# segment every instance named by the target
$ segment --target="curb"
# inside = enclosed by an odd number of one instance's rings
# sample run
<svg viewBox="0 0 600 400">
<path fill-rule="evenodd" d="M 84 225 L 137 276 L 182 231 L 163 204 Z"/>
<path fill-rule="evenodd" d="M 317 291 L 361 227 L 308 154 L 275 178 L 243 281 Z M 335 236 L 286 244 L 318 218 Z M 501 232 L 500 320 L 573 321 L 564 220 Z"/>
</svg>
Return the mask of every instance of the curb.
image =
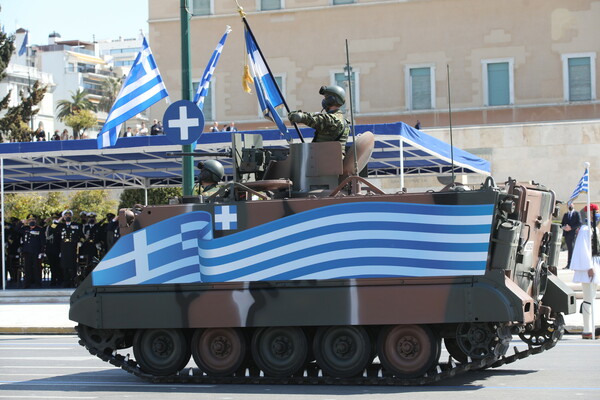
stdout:
<svg viewBox="0 0 600 400">
<path fill-rule="evenodd" d="M 74 327 L 0 327 L 0 334 L 76 334 L 76 331 Z"/>
</svg>

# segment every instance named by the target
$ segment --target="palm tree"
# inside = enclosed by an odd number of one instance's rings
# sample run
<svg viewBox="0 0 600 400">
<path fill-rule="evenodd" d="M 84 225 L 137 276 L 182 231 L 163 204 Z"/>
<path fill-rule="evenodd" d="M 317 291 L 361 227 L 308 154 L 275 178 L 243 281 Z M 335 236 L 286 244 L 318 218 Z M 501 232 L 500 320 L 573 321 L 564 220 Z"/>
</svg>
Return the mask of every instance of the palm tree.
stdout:
<svg viewBox="0 0 600 400">
<path fill-rule="evenodd" d="M 117 97 L 121 88 L 122 84 L 122 77 L 107 77 L 102 84 L 102 97 L 97 108 L 101 111 L 109 112 Z"/>
<path fill-rule="evenodd" d="M 72 115 L 77 111 L 86 110 L 95 111 L 95 105 L 89 100 L 87 91 L 84 89 L 78 89 L 75 93 L 71 92 L 72 97 L 71 100 L 59 100 L 57 103 L 57 112 L 58 110 L 57 118 L 62 122 L 67 116 Z"/>
</svg>

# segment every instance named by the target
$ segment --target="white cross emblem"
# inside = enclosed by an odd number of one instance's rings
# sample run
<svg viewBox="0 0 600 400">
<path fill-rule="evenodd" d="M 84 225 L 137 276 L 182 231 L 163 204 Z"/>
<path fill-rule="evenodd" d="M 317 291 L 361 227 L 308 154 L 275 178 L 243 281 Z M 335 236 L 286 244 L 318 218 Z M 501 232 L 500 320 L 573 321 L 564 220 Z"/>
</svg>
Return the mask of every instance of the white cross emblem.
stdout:
<svg viewBox="0 0 600 400">
<path fill-rule="evenodd" d="M 237 206 L 216 206 L 215 209 L 215 228 L 218 230 L 233 230 L 237 229 Z"/>
<path fill-rule="evenodd" d="M 148 254 L 148 247 L 146 234 L 146 230 L 141 230 L 133 233 L 134 250 L 133 255 L 135 264 L 136 276 L 138 279 L 147 275 L 149 271 Z"/>
<path fill-rule="evenodd" d="M 199 118 L 187 118 L 187 106 L 179 106 L 179 119 L 168 120 L 169 128 L 180 128 L 180 136 L 182 141 L 188 140 L 189 136 L 189 128 L 199 126 Z"/>
</svg>

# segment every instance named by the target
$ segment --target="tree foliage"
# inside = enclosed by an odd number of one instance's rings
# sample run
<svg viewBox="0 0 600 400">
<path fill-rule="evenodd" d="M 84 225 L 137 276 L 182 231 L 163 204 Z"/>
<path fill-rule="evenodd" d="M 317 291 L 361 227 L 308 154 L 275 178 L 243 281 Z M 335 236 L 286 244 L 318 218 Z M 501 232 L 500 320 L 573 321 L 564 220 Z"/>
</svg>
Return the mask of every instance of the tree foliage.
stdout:
<svg viewBox="0 0 600 400">
<path fill-rule="evenodd" d="M 115 102 L 121 88 L 122 84 L 122 78 L 114 77 L 107 77 L 102 84 L 102 97 L 98 105 L 98 109 L 101 111 L 109 112 L 112 106 Z"/>
<path fill-rule="evenodd" d="M 15 50 L 14 43 L 15 38 L 14 35 L 9 35 L 2 30 L 0 30 L 0 81 L 4 79 L 6 75 L 5 71 L 12 55 Z"/>
<path fill-rule="evenodd" d="M 37 81 L 26 91 L 22 91 L 18 94 L 21 101 L 17 106 L 8 108 L 12 92 L 9 92 L 4 98 L 0 100 L 0 111 L 8 109 L 5 116 L 0 121 L 0 140 L 3 136 L 6 139 L 14 141 L 29 141 L 32 137 L 32 131 L 29 127 L 29 123 L 39 110 L 37 106 L 42 100 L 46 92 L 47 88 Z M 0 81 L 6 77 L 6 69 L 15 50 L 14 43 L 14 35 L 8 35 L 0 30 Z"/>
<path fill-rule="evenodd" d="M 39 111 L 38 104 L 42 101 L 48 87 L 42 85 L 37 80 L 32 87 L 28 88 L 26 92 L 22 90 L 19 94 L 21 100 L 19 104 L 8 109 L 4 117 L 0 121 L 0 133 L 12 141 L 31 141 L 33 136 L 33 132 L 29 125 L 29 123 L 32 119 Z M 6 103 L 8 105 L 8 98 Z"/>
<path fill-rule="evenodd" d="M 64 119 L 65 124 L 73 129 L 73 133 L 74 137 L 78 136 L 86 130 L 96 125 L 97 123 L 97 119 L 94 113 L 88 110 L 76 110 L 73 114 L 66 116 Z"/>
<path fill-rule="evenodd" d="M 118 201 L 111 199 L 107 190 L 85 190 L 85 191 L 77 191 L 70 201 L 70 209 L 73 211 L 74 215 L 79 215 L 82 211 L 89 212 L 94 212 L 98 215 L 100 219 L 108 213 L 117 213 L 117 207 Z"/>
<path fill-rule="evenodd" d="M 78 111 L 83 110 L 95 111 L 96 108 L 89 98 L 88 92 L 84 89 L 79 89 L 75 92 L 71 92 L 71 100 L 62 99 L 57 102 L 57 110 L 58 112 L 56 116 L 61 122 L 65 120 L 66 117 L 71 115 Z"/>
<path fill-rule="evenodd" d="M 166 187 L 162 188 L 153 188 L 148 190 L 148 205 L 155 205 L 168 204 L 169 199 L 182 196 L 182 191 L 181 187 Z M 144 189 L 126 189 L 121 193 L 119 208 L 130 208 L 137 204 L 144 204 L 145 201 L 144 196 Z"/>
<path fill-rule="evenodd" d="M 99 217 L 103 217 L 106 213 L 111 212 L 116 214 L 117 208 L 117 201 L 109 198 L 109 194 L 107 190 L 88 190 L 84 191 L 79 191 L 69 198 L 65 192 L 49 192 L 43 193 L 37 192 L 10 194 L 5 194 L 5 209 L 6 219 L 14 217 L 24 220 L 29 213 L 37 214 L 41 219 L 46 219 L 56 212 L 61 212 L 66 209 L 71 209 L 77 217 L 81 211 L 97 213 Z"/>
</svg>

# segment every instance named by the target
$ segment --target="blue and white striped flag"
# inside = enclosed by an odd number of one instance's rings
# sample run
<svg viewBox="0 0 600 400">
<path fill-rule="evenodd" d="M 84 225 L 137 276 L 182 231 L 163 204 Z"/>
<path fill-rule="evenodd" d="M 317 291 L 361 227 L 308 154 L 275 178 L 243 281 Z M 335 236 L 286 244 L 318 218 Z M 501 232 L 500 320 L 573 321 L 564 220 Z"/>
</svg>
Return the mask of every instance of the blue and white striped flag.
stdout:
<svg viewBox="0 0 600 400">
<path fill-rule="evenodd" d="M 275 81 L 272 75 L 270 74 L 265 61 L 258 50 L 258 47 L 248 29 L 245 29 L 246 46 L 250 64 L 250 69 L 254 83 L 259 103 L 264 116 L 277 124 L 279 130 L 287 139 L 291 140 L 291 137 L 284 123 L 275 108 L 283 104 L 283 100 L 280 95 Z"/>
<path fill-rule="evenodd" d="M 27 49 L 28 41 L 28 32 L 27 30 L 22 43 L 18 53 L 18 56 L 21 56 L 26 53 Z"/>
<path fill-rule="evenodd" d="M 169 96 L 149 46 L 144 36 L 142 50 L 138 55 L 110 111 L 106 121 L 97 137 L 98 148 L 102 148 L 115 145 L 122 124 L 131 118 L 145 110 L 158 101 Z"/>
<path fill-rule="evenodd" d="M 575 189 L 569 199 L 567 203 L 567 204 L 571 204 L 578 196 L 581 192 L 588 192 L 589 188 L 589 170 L 590 169 L 586 168 L 584 174 L 578 183 Z"/>
<path fill-rule="evenodd" d="M 204 100 L 208 92 L 208 91 L 212 77 L 223 48 L 228 35 L 231 31 L 231 27 L 227 26 L 224 34 L 218 44 L 211 57 L 203 74 L 202 79 L 199 85 L 193 101 L 195 102 L 202 111 L 203 108 Z"/>
</svg>

